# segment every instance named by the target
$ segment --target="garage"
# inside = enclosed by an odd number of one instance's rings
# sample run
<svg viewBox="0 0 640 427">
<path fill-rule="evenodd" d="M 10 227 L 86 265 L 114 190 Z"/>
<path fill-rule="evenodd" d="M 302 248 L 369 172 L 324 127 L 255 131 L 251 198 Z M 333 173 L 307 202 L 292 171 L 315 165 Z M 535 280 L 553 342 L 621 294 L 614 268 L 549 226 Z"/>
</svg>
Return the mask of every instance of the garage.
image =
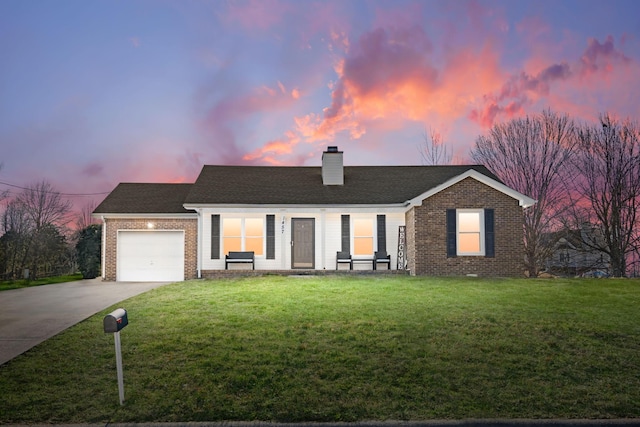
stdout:
<svg viewBox="0 0 640 427">
<path fill-rule="evenodd" d="M 184 263 L 185 259 L 184 244 L 184 231 L 119 231 L 117 241 L 117 281 L 184 281 Z"/>
</svg>

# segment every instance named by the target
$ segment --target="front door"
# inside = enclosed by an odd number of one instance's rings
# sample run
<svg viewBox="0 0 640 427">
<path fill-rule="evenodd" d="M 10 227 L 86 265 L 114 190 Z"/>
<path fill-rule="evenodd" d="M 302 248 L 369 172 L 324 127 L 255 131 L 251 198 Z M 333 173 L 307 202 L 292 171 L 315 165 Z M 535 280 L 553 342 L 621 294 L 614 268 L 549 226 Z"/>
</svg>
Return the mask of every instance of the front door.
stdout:
<svg viewBox="0 0 640 427">
<path fill-rule="evenodd" d="M 314 243 L 314 222 L 314 218 L 292 218 L 292 269 L 314 269 L 315 265 L 314 262 L 315 258 Z"/>
</svg>

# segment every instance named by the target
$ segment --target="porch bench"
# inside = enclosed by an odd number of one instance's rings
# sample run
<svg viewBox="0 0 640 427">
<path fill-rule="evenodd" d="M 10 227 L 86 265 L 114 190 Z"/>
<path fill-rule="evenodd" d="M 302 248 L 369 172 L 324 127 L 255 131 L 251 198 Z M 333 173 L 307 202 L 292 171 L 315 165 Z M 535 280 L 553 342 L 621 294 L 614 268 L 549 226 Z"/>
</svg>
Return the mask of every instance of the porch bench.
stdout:
<svg viewBox="0 0 640 427">
<path fill-rule="evenodd" d="M 391 262 L 390 255 L 383 251 L 374 252 L 374 256 L 369 258 L 353 258 L 350 253 L 344 252 L 337 252 L 336 261 L 336 269 L 338 269 L 340 264 L 349 264 L 350 270 L 353 270 L 353 263 L 371 263 L 373 270 L 377 270 L 377 264 L 387 264 L 387 269 L 390 269 Z"/>
<path fill-rule="evenodd" d="M 238 251 L 230 251 L 228 255 L 225 256 L 225 270 L 227 270 L 230 263 L 234 264 L 239 263 L 252 263 L 252 269 L 255 270 L 255 257 L 253 251 L 242 252 Z"/>
</svg>

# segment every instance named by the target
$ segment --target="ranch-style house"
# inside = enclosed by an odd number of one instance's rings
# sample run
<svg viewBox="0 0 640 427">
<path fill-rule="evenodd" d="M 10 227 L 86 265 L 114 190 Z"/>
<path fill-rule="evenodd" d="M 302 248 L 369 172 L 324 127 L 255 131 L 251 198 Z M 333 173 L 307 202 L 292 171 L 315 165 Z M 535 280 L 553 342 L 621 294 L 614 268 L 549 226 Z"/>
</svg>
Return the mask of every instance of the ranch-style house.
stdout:
<svg viewBox="0 0 640 427">
<path fill-rule="evenodd" d="M 322 155 L 322 165 L 317 167 L 227 166 L 205 165 L 194 184 L 156 183 L 120 183 L 92 213 L 103 222 L 102 278 L 107 281 L 177 281 L 230 274 L 232 270 L 254 270 L 252 274 L 263 272 L 299 273 L 322 270 L 404 270 L 411 275 L 435 275 L 522 276 L 524 272 L 523 227 L 523 210 L 534 204 L 534 200 L 506 186 L 484 166 L 474 165 L 435 166 L 343 166 L 343 152 L 330 146 Z"/>
</svg>

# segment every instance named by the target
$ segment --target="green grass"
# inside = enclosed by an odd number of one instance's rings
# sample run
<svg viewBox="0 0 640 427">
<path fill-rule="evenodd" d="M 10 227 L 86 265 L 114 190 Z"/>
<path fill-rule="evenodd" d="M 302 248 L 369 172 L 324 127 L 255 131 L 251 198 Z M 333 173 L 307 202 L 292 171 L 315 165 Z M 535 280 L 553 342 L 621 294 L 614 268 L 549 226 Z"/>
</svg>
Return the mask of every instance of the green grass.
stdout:
<svg viewBox="0 0 640 427">
<path fill-rule="evenodd" d="M 289 422 L 304 421 L 411 420 L 477 418 L 597 418 L 640 417 L 640 282 L 631 280 L 507 280 L 394 277 L 272 277 L 195 281 L 165 286 L 117 305 L 128 309 L 129 325 L 121 332 L 125 383 L 125 406 L 118 403 L 113 336 L 102 332 L 102 319 L 114 306 L 0 367 L 0 419 L 6 423 L 42 423 L 256 420 Z"/>
<path fill-rule="evenodd" d="M 68 282 L 82 280 L 83 278 L 81 273 L 76 273 L 78 274 L 58 276 L 33 280 L 22 280 L 0 281 L 0 291 L 15 289 L 52 284 Z"/>
</svg>

